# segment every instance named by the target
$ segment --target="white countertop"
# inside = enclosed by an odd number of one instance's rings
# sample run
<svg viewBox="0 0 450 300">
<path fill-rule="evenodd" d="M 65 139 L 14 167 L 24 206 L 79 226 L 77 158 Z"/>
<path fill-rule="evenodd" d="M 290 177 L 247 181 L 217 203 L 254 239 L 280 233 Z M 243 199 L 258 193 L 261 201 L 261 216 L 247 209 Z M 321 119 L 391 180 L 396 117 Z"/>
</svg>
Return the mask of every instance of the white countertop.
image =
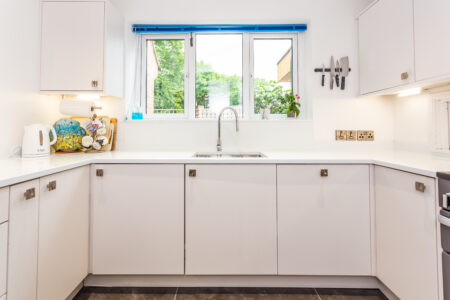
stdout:
<svg viewBox="0 0 450 300">
<path fill-rule="evenodd" d="M 295 153 L 287 152 L 263 152 L 268 157 L 262 158 L 193 158 L 193 152 L 111 152 L 91 154 L 83 153 L 61 154 L 52 155 L 47 158 L 26 159 L 18 158 L 0 159 L 0 187 L 11 185 L 81 166 L 97 163 L 115 164 L 126 163 L 161 163 L 200 164 L 206 163 L 219 164 L 237 164 L 241 163 L 248 164 L 364 164 L 371 164 L 388 167 L 425 176 L 435 177 L 437 171 L 450 171 L 450 157 L 430 154 L 423 154 L 408 152 L 401 152 L 388 151 L 384 152 L 353 152 L 338 153 L 326 152 L 299 152 Z"/>
</svg>

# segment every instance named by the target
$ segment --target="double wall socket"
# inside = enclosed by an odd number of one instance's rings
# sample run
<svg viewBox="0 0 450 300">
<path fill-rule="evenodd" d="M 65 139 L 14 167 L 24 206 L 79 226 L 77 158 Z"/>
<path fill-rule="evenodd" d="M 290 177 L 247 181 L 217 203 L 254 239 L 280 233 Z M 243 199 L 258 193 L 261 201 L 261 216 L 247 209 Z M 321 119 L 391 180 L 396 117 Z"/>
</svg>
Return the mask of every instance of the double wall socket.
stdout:
<svg viewBox="0 0 450 300">
<path fill-rule="evenodd" d="M 360 141 L 374 141 L 374 131 L 372 130 L 358 130 L 357 134 L 359 142 Z"/>
<path fill-rule="evenodd" d="M 345 141 L 357 141 L 355 140 L 362 141 L 374 141 L 374 131 L 372 130 L 336 130 L 335 132 L 336 136 L 336 140 Z"/>
</svg>

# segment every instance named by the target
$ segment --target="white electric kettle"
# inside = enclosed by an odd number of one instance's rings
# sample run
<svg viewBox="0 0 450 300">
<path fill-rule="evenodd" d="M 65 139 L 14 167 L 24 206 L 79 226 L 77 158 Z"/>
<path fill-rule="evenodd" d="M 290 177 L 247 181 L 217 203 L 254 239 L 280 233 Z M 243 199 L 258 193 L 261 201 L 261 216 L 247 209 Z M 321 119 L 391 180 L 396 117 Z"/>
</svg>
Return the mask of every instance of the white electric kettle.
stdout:
<svg viewBox="0 0 450 300">
<path fill-rule="evenodd" d="M 23 138 L 22 149 L 22 157 L 28 158 L 33 157 L 39 157 L 48 156 L 50 153 L 50 145 L 53 145 L 57 139 L 57 135 L 55 130 L 52 126 L 48 125 L 37 124 L 33 124 L 24 127 L 25 131 Z M 50 141 L 49 132 L 52 132 L 53 141 Z"/>
</svg>

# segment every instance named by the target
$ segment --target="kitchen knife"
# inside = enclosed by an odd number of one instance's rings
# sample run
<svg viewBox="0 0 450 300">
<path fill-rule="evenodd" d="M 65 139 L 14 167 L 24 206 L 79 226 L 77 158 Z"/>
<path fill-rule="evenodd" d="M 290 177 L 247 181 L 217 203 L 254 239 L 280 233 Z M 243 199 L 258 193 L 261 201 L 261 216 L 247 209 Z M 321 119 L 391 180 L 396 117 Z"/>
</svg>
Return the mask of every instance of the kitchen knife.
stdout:
<svg viewBox="0 0 450 300">
<path fill-rule="evenodd" d="M 342 75 L 341 82 L 341 90 L 344 90 L 345 88 L 345 77 L 347 77 L 349 73 L 349 59 L 347 55 L 346 57 L 342 57 L 340 61 L 341 61 L 341 66 L 342 70 L 341 75 Z"/>
<path fill-rule="evenodd" d="M 339 87 L 339 83 L 340 71 L 340 67 L 339 60 L 337 60 L 336 63 L 336 69 L 337 69 L 335 77 L 336 81 L 336 87 L 340 88 Z"/>
<path fill-rule="evenodd" d="M 335 72 L 335 64 L 333 56 L 331 56 L 330 63 L 330 90 L 334 89 L 333 88 L 334 80 L 336 79 L 334 78 Z"/>
<path fill-rule="evenodd" d="M 321 82 L 321 86 L 323 87 L 325 83 L 325 66 L 323 63 L 322 71 Z"/>
</svg>

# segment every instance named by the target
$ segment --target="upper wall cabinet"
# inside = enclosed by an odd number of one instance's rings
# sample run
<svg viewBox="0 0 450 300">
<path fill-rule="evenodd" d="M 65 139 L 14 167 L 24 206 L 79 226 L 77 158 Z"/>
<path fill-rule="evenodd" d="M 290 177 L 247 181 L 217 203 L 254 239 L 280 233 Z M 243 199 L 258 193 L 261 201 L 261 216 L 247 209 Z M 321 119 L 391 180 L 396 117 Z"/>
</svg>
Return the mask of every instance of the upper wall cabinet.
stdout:
<svg viewBox="0 0 450 300">
<path fill-rule="evenodd" d="M 42 1 L 41 69 L 41 80 L 40 87 L 41 91 L 61 93 L 62 94 L 92 92 L 118 97 L 123 97 L 123 82 L 124 24 L 123 19 L 115 7 L 108 2 L 100 1 Z"/>
<path fill-rule="evenodd" d="M 360 65 L 360 94 L 366 94 L 390 88 L 406 85 L 414 81 L 414 60 L 413 5 L 412 0 L 380 0 L 359 16 L 359 43 Z"/>
<path fill-rule="evenodd" d="M 448 32 L 450 25 L 450 1 L 446 0 L 378 0 L 359 17 L 360 86 L 360 94 L 379 93 L 391 93 L 410 85 L 426 87 L 450 81 L 450 40 Z"/>
<path fill-rule="evenodd" d="M 425 80 L 445 76 L 450 76 L 450 37 L 449 33 L 450 27 L 450 0 L 414 0 L 414 30 L 415 34 L 416 76 L 417 81 Z"/>
</svg>

